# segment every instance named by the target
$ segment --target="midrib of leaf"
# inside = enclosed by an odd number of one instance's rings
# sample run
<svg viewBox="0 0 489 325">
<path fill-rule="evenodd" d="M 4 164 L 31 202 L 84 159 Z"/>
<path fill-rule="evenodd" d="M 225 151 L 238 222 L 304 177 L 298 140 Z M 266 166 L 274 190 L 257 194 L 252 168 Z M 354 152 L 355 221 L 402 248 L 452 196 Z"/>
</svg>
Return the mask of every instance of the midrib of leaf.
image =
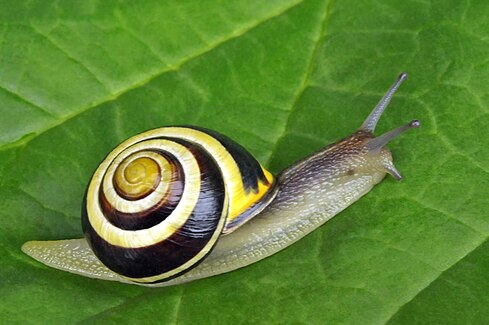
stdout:
<svg viewBox="0 0 489 325">
<path fill-rule="evenodd" d="M 190 55 L 183 57 L 174 64 L 168 65 L 143 79 L 117 91 L 108 96 L 103 97 L 99 100 L 81 108 L 51 123 L 40 129 L 31 136 L 22 138 L 16 141 L 4 144 L 0 146 L 0 151 L 6 150 L 27 145 L 31 141 L 40 135 L 90 110 L 117 99 L 126 93 L 144 86 L 153 80 L 167 73 L 177 71 L 185 64 L 204 55 L 229 41 L 236 39 L 242 36 L 269 21 L 284 14 L 304 2 L 300 0 L 288 6 L 280 8 L 278 11 L 272 13 L 263 19 L 252 22 L 242 28 L 238 29 L 216 41 Z M 22 97 L 14 93 L 17 97 L 21 97 L 25 101 Z"/>
</svg>

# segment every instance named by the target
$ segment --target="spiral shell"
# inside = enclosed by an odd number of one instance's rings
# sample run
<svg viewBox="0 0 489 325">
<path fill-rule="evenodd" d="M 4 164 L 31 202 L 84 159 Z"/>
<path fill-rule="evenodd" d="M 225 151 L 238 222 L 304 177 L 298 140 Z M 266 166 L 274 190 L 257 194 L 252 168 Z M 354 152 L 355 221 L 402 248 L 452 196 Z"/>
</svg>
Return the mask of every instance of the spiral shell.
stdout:
<svg viewBox="0 0 489 325">
<path fill-rule="evenodd" d="M 109 269 L 136 282 L 149 283 L 163 281 L 183 273 L 196 265 L 209 253 L 221 234 L 228 234 L 264 209 L 276 194 L 276 179 L 266 170 L 242 147 L 230 139 L 213 131 L 188 127 L 166 127 L 144 132 L 125 141 L 111 152 L 97 168 L 88 187 L 82 215 L 82 223 L 85 236 L 96 255 Z"/>
</svg>

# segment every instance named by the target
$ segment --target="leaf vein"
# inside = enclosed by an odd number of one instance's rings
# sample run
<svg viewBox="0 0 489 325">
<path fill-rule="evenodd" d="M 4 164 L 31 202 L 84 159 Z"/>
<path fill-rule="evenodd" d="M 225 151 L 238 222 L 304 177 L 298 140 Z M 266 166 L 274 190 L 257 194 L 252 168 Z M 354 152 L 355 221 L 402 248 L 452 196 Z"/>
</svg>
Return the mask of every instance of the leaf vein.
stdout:
<svg viewBox="0 0 489 325">
<path fill-rule="evenodd" d="M 136 89 L 145 85 L 154 79 L 163 75 L 168 72 L 177 71 L 184 65 L 189 62 L 204 55 L 209 52 L 228 42 L 238 38 L 262 25 L 267 22 L 284 14 L 303 2 L 299 1 L 289 6 L 284 7 L 280 10 L 260 20 L 254 22 L 234 31 L 222 38 L 217 40 L 206 47 L 202 48 L 194 53 L 184 57 L 179 61 L 169 66 L 167 66 L 125 88 L 114 94 L 102 98 L 72 113 L 67 115 L 53 123 L 49 124 L 27 139 L 24 138 L 19 140 L 1 145 L 0 150 L 1 151 L 15 147 L 22 147 L 26 145 L 32 140 L 36 138 L 40 135 L 74 118 L 83 113 L 100 106 L 105 103 L 112 101 L 127 93 L 132 90 Z"/>
<path fill-rule="evenodd" d="M 62 53 L 68 58 L 77 64 L 81 67 L 92 76 L 92 77 L 107 93 L 111 93 L 111 92 L 108 88 L 99 78 L 87 65 L 76 58 L 60 45 L 50 37 L 46 34 L 45 34 L 40 30 L 33 24 L 29 25 L 31 26 L 32 30 L 43 38 L 50 44 L 60 51 Z"/>
<path fill-rule="evenodd" d="M 477 229 L 463 221 L 459 219 L 454 215 L 437 207 L 424 202 L 420 199 L 413 197 L 405 197 L 406 200 L 411 200 L 415 202 L 424 208 L 427 209 L 433 210 L 442 214 L 452 220 L 468 228 L 469 229 L 482 237 L 486 237 L 488 235 L 484 233 L 483 233 Z"/>
<path fill-rule="evenodd" d="M 26 98 L 25 98 L 13 91 L 9 89 L 4 86 L 0 85 L 0 89 L 14 97 L 16 99 L 17 99 L 33 108 L 37 111 L 41 113 L 50 117 L 56 118 L 59 117 L 44 108 L 32 102 Z"/>
<path fill-rule="evenodd" d="M 332 10 L 334 4 L 334 0 L 326 1 L 326 9 L 321 20 L 319 33 L 316 37 L 314 46 L 311 52 L 305 72 L 301 82 L 296 92 L 287 118 L 285 124 L 282 134 L 277 141 L 271 152 L 270 156 L 267 161 L 266 165 L 270 166 L 271 163 L 275 158 L 278 149 L 283 142 L 291 126 L 292 117 L 298 106 L 301 97 L 304 92 L 309 86 L 311 76 L 313 72 L 314 65 L 318 54 L 321 42 L 326 36 L 326 27 L 330 19 Z"/>
<path fill-rule="evenodd" d="M 20 186 L 17 188 L 24 194 L 30 198 L 36 203 L 40 205 L 43 209 L 49 211 L 54 212 L 63 216 L 67 219 L 71 220 L 73 219 L 64 212 L 48 207 L 39 199 Z"/>
<path fill-rule="evenodd" d="M 125 19 L 122 15 L 120 11 L 116 11 L 115 13 L 115 17 L 116 17 L 120 24 L 121 29 L 125 31 L 126 32 L 138 42 L 148 49 L 151 54 L 156 57 L 159 61 L 160 62 L 166 66 L 167 66 L 160 54 L 146 41 L 136 34 L 132 29 L 127 26 L 127 23 Z"/>
</svg>

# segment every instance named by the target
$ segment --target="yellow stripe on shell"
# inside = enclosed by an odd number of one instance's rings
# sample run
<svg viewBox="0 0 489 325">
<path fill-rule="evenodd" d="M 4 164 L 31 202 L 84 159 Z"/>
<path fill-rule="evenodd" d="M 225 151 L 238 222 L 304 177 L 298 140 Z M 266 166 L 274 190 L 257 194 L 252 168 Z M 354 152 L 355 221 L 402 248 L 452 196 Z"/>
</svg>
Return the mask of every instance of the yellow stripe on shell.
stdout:
<svg viewBox="0 0 489 325">
<path fill-rule="evenodd" d="M 153 148 L 164 147 L 166 151 L 173 155 L 182 165 L 185 178 L 188 183 L 184 188 L 180 202 L 174 210 L 165 220 L 151 228 L 131 231 L 118 228 L 110 223 L 104 216 L 101 208 L 99 202 L 98 190 L 103 179 L 105 173 L 112 160 L 125 148 L 144 139 L 150 138 L 156 135 L 144 133 L 131 138 L 124 142 L 111 152 L 107 157 L 100 165 L 95 172 L 89 187 L 87 195 L 87 212 L 90 224 L 98 235 L 110 244 L 126 248 L 139 248 L 155 244 L 164 240 L 173 235 L 176 230 L 180 229 L 188 219 L 194 208 L 199 197 L 201 182 L 201 175 L 199 166 L 192 153 L 184 146 L 174 142 L 166 140 L 150 140 L 144 141 L 145 145 L 152 146 Z"/>
<path fill-rule="evenodd" d="M 232 213 L 229 217 L 228 223 L 230 223 L 255 203 L 259 201 L 270 189 L 274 182 L 274 176 L 264 168 L 260 165 L 261 168 L 269 184 L 266 184 L 258 180 L 258 192 L 251 191 L 247 193 L 244 188 L 244 185 L 234 193 L 233 192 L 235 203 Z"/>
<path fill-rule="evenodd" d="M 124 213 L 137 213 L 145 211 L 149 208 L 159 203 L 165 196 L 168 190 L 171 177 L 171 168 L 167 159 L 157 153 L 143 150 L 150 150 L 155 143 L 150 142 L 158 140 L 151 140 L 138 143 L 128 148 L 119 154 L 109 166 L 103 181 L 103 190 L 108 203 L 118 211 Z M 122 198 L 113 186 L 113 182 L 116 172 L 124 161 L 129 158 L 128 162 L 130 162 L 143 157 L 152 159 L 158 164 L 161 172 L 161 179 L 155 190 L 147 196 L 139 200 L 129 200 Z"/>
<path fill-rule="evenodd" d="M 257 194 L 252 191 L 247 193 L 244 186 L 239 168 L 233 157 L 221 143 L 212 136 L 204 132 L 190 128 L 180 127 L 165 127 L 145 132 L 153 136 L 158 136 L 177 137 L 198 144 L 208 151 L 218 164 L 223 174 L 225 181 L 226 189 L 229 195 L 229 214 L 227 218 L 227 223 L 231 223 L 235 219 L 263 197 L 268 191 L 274 182 L 274 176 L 260 165 L 269 184 L 268 185 L 258 180 L 259 187 Z"/>
</svg>

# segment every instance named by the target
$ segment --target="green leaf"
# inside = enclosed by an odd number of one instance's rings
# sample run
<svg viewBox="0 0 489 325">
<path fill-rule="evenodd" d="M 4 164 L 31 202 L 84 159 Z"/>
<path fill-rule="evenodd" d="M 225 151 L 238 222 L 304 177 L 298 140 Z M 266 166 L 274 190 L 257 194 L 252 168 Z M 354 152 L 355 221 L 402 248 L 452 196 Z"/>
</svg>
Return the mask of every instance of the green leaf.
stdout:
<svg viewBox="0 0 489 325">
<path fill-rule="evenodd" d="M 90 1 L 3 1 L 0 19 L 0 323 L 152 323 L 189 324 L 204 323 L 435 324 L 488 323 L 489 225 L 486 213 L 489 184 L 489 141 L 486 135 L 489 123 L 489 37 L 489 4 L 482 1 L 317 1 L 313 0 L 225 1 L 158 1 L 130 2 L 94 0 Z M 418 117 L 423 125 L 391 144 L 396 165 L 406 178 L 401 184 L 388 177 L 369 194 L 304 239 L 272 257 L 238 271 L 175 287 L 153 289 L 89 279 L 47 268 L 19 251 L 24 241 L 81 238 L 80 207 L 87 182 L 101 159 L 120 141 L 145 129 L 174 124 L 192 124 L 215 129 L 239 141 L 274 172 L 355 130 L 401 70 L 411 74 L 394 99 L 377 130 L 378 134 Z"/>
</svg>

